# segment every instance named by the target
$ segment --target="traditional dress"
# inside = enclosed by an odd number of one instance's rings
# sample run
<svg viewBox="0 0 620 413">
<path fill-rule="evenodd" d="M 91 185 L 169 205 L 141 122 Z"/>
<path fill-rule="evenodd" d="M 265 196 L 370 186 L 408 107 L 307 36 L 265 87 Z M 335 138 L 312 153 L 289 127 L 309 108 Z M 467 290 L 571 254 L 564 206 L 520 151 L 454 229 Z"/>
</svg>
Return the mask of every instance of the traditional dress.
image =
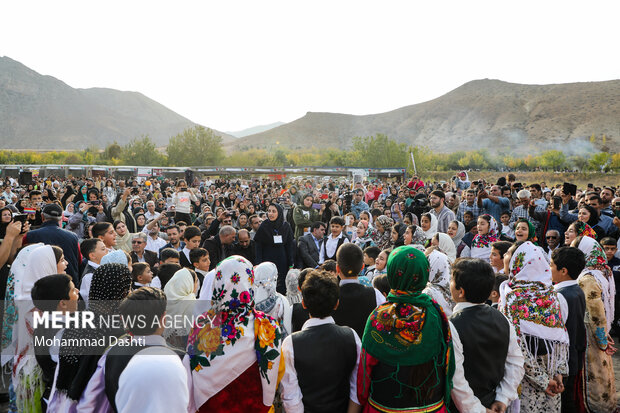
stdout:
<svg viewBox="0 0 620 413">
<path fill-rule="evenodd" d="M 429 281 L 423 292 L 429 296 L 440 305 L 447 317 L 450 317 L 455 304 L 451 296 L 450 287 L 450 262 L 447 255 L 437 250 L 435 250 L 427 257 L 430 264 Z"/>
<path fill-rule="evenodd" d="M 383 250 L 391 247 L 392 243 L 391 236 L 391 228 L 394 221 L 390 218 L 384 215 L 380 215 L 382 216 L 377 217 L 376 222 L 382 227 L 383 231 L 382 233 L 377 230 L 374 234 L 373 240 L 377 247 Z"/>
<path fill-rule="evenodd" d="M 586 255 L 586 267 L 578 278 L 578 282 L 586 297 L 586 306 L 585 319 L 587 343 L 584 373 L 584 390 L 586 406 L 589 412 L 611 412 L 615 411 L 617 401 L 612 357 L 605 352 L 609 344 L 608 339 L 614 312 L 615 285 L 612 272 L 608 266 L 605 254 L 599 243 L 589 236 L 584 236 L 577 247 Z"/>
<path fill-rule="evenodd" d="M 20 251 L 11 268 L 11 283 L 7 285 L 12 287 L 13 304 L 16 310 L 15 318 L 5 318 L 5 326 L 12 329 L 11 340 L 9 347 L 3 350 L 3 354 L 13 354 L 12 382 L 15 399 L 11 403 L 15 408 L 17 412 L 42 412 L 41 398 L 45 389 L 41 369 L 35 358 L 33 348 L 33 314 L 35 307 L 31 297 L 31 291 L 36 281 L 48 275 L 56 274 L 57 268 L 55 256 L 51 245 L 35 244 Z"/>
<path fill-rule="evenodd" d="M 525 360 L 525 376 L 521 384 L 520 409 L 521 413 L 538 412 L 559 412 L 561 405 L 561 395 L 550 397 L 545 392 L 550 382 L 557 374 L 568 375 L 568 361 L 569 339 L 561 314 L 559 297 L 552 287 L 550 267 L 541 249 L 528 241 L 515 250 L 510 261 L 509 279 L 500 286 L 500 309 L 514 326 Z"/>
<path fill-rule="evenodd" d="M 362 351 L 358 373 L 358 398 L 364 412 L 448 412 L 454 369 L 454 358 L 449 324 L 440 307 L 421 291 L 427 285 L 429 274 L 429 263 L 422 252 L 411 246 L 402 246 L 391 252 L 387 265 L 388 277 L 392 289 L 386 302 L 375 309 L 367 321 L 362 341 Z"/>
<path fill-rule="evenodd" d="M 217 266 L 213 289 L 213 309 L 204 315 L 214 322 L 206 322 L 194 326 L 188 339 L 187 354 L 183 361 L 189 373 L 190 403 L 190 411 L 240 413 L 269 411 L 273 403 L 278 383 L 282 376 L 284 368 L 284 362 L 280 355 L 282 339 L 281 329 L 273 318 L 255 309 L 252 287 L 254 283 L 254 274 L 251 263 L 241 256 L 233 256 L 224 260 Z"/>
<path fill-rule="evenodd" d="M 272 262 L 264 262 L 254 268 L 255 280 L 252 290 L 254 291 L 255 303 L 255 309 L 271 316 L 277 321 L 282 329 L 283 338 L 292 332 L 291 322 L 292 312 L 291 307 L 286 297 L 276 292 L 277 275 L 278 277 L 277 267 Z"/>
<path fill-rule="evenodd" d="M 487 216 L 489 219 L 489 228 L 487 233 L 483 235 L 477 234 L 472 241 L 470 255 L 473 258 L 477 258 L 485 260 L 486 262 L 490 262 L 490 255 L 493 243 L 499 240 L 497 231 L 498 227 L 497 221 L 492 216 L 488 215 Z"/>
</svg>

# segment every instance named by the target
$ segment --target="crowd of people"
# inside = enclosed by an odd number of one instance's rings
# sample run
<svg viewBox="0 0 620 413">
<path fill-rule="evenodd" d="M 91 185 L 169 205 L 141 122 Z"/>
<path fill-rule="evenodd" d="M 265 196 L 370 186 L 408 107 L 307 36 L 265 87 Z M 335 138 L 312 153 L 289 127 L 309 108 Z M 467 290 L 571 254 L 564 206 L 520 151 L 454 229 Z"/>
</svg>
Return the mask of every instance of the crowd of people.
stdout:
<svg viewBox="0 0 620 413">
<path fill-rule="evenodd" d="M 617 403 L 612 357 L 620 331 L 616 284 L 620 276 L 620 188 L 518 182 L 512 173 L 493 182 L 472 181 L 465 170 L 448 182 L 382 180 L 356 181 L 328 178 L 286 179 L 200 179 L 189 173 L 185 179 L 37 178 L 28 186 L 7 178 L 0 192 L 0 287 L 5 299 L 1 317 L 5 396 L 11 412 L 213 412 L 398 412 L 615 412 Z M 95 324 L 79 329 L 68 321 L 81 312 L 94 315 Z M 42 328 L 34 322 L 46 314 L 60 314 L 58 326 Z M 166 326 L 166 316 L 193 321 Z M 118 316 L 124 323 L 112 326 L 101 320 Z M 136 317 L 150 321 L 144 325 L 127 322 Z"/>
</svg>

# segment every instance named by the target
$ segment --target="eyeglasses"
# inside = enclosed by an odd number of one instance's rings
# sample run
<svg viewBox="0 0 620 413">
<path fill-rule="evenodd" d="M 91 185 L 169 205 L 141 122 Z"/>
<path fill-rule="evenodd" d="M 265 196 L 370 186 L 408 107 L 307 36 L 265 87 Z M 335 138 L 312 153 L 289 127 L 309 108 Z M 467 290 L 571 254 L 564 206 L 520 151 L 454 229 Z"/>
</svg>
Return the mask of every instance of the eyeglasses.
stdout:
<svg viewBox="0 0 620 413">
<path fill-rule="evenodd" d="M 546 239 L 556 239 L 559 237 L 555 236 L 546 236 Z"/>
<path fill-rule="evenodd" d="M 132 244 L 140 244 L 143 242 L 138 240 L 134 240 L 133 239 Z"/>
</svg>

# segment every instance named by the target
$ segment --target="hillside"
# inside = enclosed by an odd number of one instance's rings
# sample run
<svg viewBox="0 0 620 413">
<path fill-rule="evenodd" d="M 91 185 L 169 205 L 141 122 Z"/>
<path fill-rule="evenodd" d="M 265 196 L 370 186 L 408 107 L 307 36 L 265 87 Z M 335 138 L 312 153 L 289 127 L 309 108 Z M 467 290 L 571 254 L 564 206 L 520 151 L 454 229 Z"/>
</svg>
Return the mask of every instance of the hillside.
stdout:
<svg viewBox="0 0 620 413">
<path fill-rule="evenodd" d="M 248 128 L 238 131 L 232 131 L 225 132 L 237 138 L 241 138 L 246 136 L 263 132 L 285 124 L 286 123 L 278 121 L 273 123 L 264 125 L 260 125 Z"/>
<path fill-rule="evenodd" d="M 599 149 L 604 146 L 602 136 L 606 134 L 606 146 L 617 151 L 620 144 L 620 80 L 597 82 L 545 85 L 525 85 L 485 79 L 472 81 L 434 100 L 401 108 L 385 113 L 361 116 L 330 113 L 307 113 L 304 117 L 270 130 L 242 138 L 228 144 L 227 150 L 261 147 L 271 148 L 277 145 L 294 149 L 313 147 L 350 147 L 352 137 L 381 133 L 407 144 L 428 146 L 436 150 L 448 152 L 457 150 L 486 149 L 493 151 L 524 154 L 532 150 L 561 149 L 570 154 Z M 597 137 L 593 146 L 588 139 L 593 133 Z"/>
<path fill-rule="evenodd" d="M 137 92 L 127 92 L 104 88 L 74 89 L 63 82 L 51 76 L 44 76 L 7 57 L 0 57 L 0 145 L 7 149 L 83 149 L 91 145 L 96 145 L 101 148 L 115 140 L 122 145 L 134 138 L 149 134 L 159 147 L 167 145 L 168 138 L 196 124 L 160 104 Z M 235 138 L 217 131 L 226 142 Z"/>
</svg>

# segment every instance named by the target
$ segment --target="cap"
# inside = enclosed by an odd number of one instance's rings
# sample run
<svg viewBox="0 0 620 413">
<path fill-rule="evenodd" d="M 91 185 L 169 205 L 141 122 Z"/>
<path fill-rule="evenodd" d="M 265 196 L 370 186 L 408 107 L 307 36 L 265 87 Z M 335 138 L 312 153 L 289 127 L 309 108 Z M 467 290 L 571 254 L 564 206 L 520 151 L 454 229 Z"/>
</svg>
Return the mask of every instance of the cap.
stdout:
<svg viewBox="0 0 620 413">
<path fill-rule="evenodd" d="M 62 208 L 59 205 L 55 204 L 48 204 L 42 209 L 42 213 L 48 215 L 48 216 L 57 217 L 57 218 L 62 216 L 63 212 Z"/>
</svg>

